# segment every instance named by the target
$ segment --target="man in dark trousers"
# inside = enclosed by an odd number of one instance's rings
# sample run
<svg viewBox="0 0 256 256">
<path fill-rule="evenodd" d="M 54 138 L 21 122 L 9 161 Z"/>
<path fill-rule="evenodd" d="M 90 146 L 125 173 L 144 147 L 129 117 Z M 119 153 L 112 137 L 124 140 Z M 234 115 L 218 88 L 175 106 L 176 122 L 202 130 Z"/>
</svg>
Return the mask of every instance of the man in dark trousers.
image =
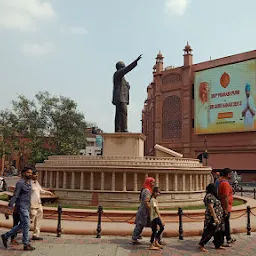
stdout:
<svg viewBox="0 0 256 256">
<path fill-rule="evenodd" d="M 125 66 L 124 62 L 120 61 L 116 63 L 116 67 L 117 71 L 114 73 L 113 80 L 113 95 L 112 104 L 116 106 L 115 123 L 115 132 L 128 132 L 127 127 L 127 105 L 129 105 L 129 92 L 130 86 L 129 84 L 124 77 L 125 75 L 137 66 L 137 62 L 141 59 L 142 55 L 140 55 L 137 59 L 127 66 Z"/>
<path fill-rule="evenodd" d="M 14 227 L 8 232 L 4 234 L 1 235 L 2 240 L 3 244 L 7 249 L 8 246 L 8 239 L 14 235 L 20 230 L 23 230 L 23 238 L 24 250 L 29 251 L 31 251 L 35 249 L 35 248 L 31 246 L 29 240 L 30 218 L 30 210 L 31 190 L 32 190 L 31 186 L 32 168 L 30 167 L 25 167 L 22 171 L 22 177 L 16 184 L 14 195 L 10 201 L 8 210 L 6 214 L 10 215 L 13 209 L 14 203 L 16 208 L 20 215 L 20 220 L 19 224 Z"/>
<path fill-rule="evenodd" d="M 218 190 L 218 195 L 221 201 L 222 207 L 224 211 L 225 232 L 225 235 L 227 243 L 224 246 L 230 247 L 232 243 L 233 243 L 237 240 L 231 237 L 230 228 L 230 215 L 232 210 L 233 200 L 233 193 L 232 188 L 229 182 L 231 180 L 232 174 L 232 170 L 229 168 L 224 168 L 222 172 L 221 176 L 215 183 L 215 185 Z"/>
</svg>

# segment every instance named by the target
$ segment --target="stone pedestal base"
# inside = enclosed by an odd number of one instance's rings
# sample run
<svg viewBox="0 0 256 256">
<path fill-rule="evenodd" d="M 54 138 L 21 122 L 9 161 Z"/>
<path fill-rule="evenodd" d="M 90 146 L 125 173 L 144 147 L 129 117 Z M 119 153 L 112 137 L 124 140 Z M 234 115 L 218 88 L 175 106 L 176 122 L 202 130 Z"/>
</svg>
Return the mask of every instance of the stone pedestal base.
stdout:
<svg viewBox="0 0 256 256">
<path fill-rule="evenodd" d="M 94 191 L 78 191 L 62 190 L 57 190 L 59 189 L 53 191 L 59 198 L 58 202 L 65 205 L 66 204 L 84 206 L 94 206 L 103 205 L 104 207 L 131 208 L 136 208 L 140 205 L 138 200 L 140 192 L 126 191 L 128 192 Z M 203 204 L 203 199 L 205 195 L 205 191 L 198 191 L 170 192 L 165 192 L 164 190 L 159 198 L 159 203 L 160 207 L 170 208 L 174 207 L 177 208 L 179 207 L 201 205 Z"/>
<path fill-rule="evenodd" d="M 129 157 L 144 157 L 144 142 L 146 138 L 144 134 L 138 133 L 107 133 L 102 135 L 104 139 L 103 146 L 103 156 L 113 156 L 118 157 L 122 156 Z"/>
</svg>

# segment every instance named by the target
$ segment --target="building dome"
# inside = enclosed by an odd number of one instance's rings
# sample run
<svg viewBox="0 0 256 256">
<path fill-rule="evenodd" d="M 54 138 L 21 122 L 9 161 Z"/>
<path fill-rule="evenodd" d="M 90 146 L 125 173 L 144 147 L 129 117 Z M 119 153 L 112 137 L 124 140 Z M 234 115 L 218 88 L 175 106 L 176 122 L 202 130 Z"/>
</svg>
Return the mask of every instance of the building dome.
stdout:
<svg viewBox="0 0 256 256">
<path fill-rule="evenodd" d="M 184 49 L 184 52 L 187 54 L 191 53 L 193 51 L 191 47 L 187 41 L 187 44 Z"/>
</svg>

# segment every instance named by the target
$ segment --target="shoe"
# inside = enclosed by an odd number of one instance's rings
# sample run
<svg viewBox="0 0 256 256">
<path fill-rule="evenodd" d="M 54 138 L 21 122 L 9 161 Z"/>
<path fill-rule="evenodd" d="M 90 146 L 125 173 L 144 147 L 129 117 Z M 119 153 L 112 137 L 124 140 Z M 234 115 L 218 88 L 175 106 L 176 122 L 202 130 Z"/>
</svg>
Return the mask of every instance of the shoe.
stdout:
<svg viewBox="0 0 256 256">
<path fill-rule="evenodd" d="M 203 246 L 199 246 L 199 250 L 202 252 L 208 252 L 208 250 Z"/>
<path fill-rule="evenodd" d="M 35 247 L 32 247 L 29 243 L 28 245 L 24 245 L 24 251 L 31 251 L 35 250 Z"/>
<path fill-rule="evenodd" d="M 43 240 L 43 238 L 41 237 L 32 236 L 32 239 L 30 240 Z"/>
<path fill-rule="evenodd" d="M 5 234 L 3 234 L 1 235 L 2 241 L 2 242 L 5 248 L 8 248 L 8 243 L 7 245 L 8 240 L 5 236 Z"/>
<path fill-rule="evenodd" d="M 142 240 L 142 236 L 140 236 L 139 235 L 138 240 Z"/>
<path fill-rule="evenodd" d="M 232 238 L 226 242 L 229 244 L 233 244 L 232 243 L 236 242 L 236 239 Z"/>
<path fill-rule="evenodd" d="M 226 243 L 221 246 L 225 247 L 231 247 L 231 244 L 227 243 Z"/>
<path fill-rule="evenodd" d="M 135 240 L 131 240 L 130 244 L 131 243 L 133 245 L 140 245 L 141 243 L 139 241 Z"/>
</svg>

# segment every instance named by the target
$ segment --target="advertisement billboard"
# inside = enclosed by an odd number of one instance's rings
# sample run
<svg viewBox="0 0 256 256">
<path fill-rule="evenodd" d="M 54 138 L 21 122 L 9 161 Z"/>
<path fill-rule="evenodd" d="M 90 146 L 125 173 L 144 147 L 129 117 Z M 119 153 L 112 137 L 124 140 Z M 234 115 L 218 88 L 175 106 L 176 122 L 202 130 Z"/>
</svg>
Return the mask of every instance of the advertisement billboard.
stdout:
<svg viewBox="0 0 256 256">
<path fill-rule="evenodd" d="M 103 138 L 101 135 L 96 135 L 96 146 L 102 148 Z"/>
<path fill-rule="evenodd" d="M 256 59 L 255 59 L 223 66 L 201 71 L 195 73 L 194 91 L 195 111 L 195 134 L 202 134 L 227 133 L 249 131 L 256 130 Z"/>
</svg>

